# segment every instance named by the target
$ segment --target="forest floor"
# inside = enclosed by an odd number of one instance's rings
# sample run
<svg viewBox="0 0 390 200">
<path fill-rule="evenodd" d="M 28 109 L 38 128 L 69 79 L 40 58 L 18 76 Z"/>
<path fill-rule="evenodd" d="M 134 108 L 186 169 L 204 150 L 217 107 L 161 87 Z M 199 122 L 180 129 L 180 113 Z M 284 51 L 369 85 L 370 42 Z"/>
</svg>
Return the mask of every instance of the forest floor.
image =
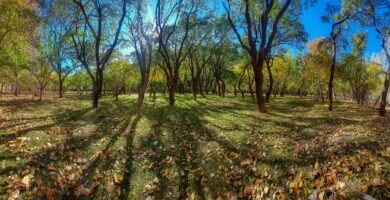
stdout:
<svg viewBox="0 0 390 200">
<path fill-rule="evenodd" d="M 108 96 L 102 99 L 100 108 L 91 110 L 88 96 L 75 96 L 58 99 L 38 101 L 30 98 L 5 96 L 0 97 L 0 197 L 22 198 L 68 199 L 72 198 L 99 199 L 212 199 L 302 199 L 360 199 L 372 197 L 384 199 L 390 199 L 390 117 L 379 117 L 376 110 L 345 102 L 336 102 L 334 112 L 327 112 L 327 105 L 308 98 L 290 97 L 274 98 L 268 106 L 269 114 L 256 113 L 256 106 L 251 98 L 236 98 L 229 96 L 224 99 L 212 96 L 194 101 L 191 95 L 177 95 L 176 107 L 169 107 L 165 97 L 160 96 L 154 101 L 147 97 L 144 114 L 140 120 L 135 118 L 136 95 L 119 96 L 119 102 Z"/>
</svg>

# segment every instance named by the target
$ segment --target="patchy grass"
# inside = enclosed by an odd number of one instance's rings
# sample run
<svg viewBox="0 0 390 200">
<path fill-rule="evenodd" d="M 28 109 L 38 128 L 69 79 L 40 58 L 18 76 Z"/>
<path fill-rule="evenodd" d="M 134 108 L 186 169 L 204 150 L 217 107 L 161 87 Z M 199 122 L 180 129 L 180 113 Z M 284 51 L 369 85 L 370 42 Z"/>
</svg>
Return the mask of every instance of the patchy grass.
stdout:
<svg viewBox="0 0 390 200">
<path fill-rule="evenodd" d="M 257 113 L 253 100 L 249 98 L 243 99 L 229 96 L 224 99 L 212 96 L 194 101 L 190 95 L 177 95 L 177 107 L 168 107 L 164 96 L 159 96 L 155 102 L 147 97 L 143 119 L 135 119 L 135 95 L 120 97 L 119 102 L 104 96 L 99 109 L 91 109 L 88 96 L 76 96 L 39 102 L 34 100 L 5 96 L 0 99 L 0 197 L 27 198 L 67 199 L 71 198 L 102 199 L 114 198 L 125 199 L 218 199 L 224 199 L 301 198 L 361 198 L 367 194 L 380 199 L 390 198 L 389 174 L 390 140 L 390 117 L 377 117 L 377 111 L 350 103 L 336 103 L 334 112 L 327 112 L 327 106 L 308 98 L 283 97 L 273 99 L 267 114 Z"/>
</svg>

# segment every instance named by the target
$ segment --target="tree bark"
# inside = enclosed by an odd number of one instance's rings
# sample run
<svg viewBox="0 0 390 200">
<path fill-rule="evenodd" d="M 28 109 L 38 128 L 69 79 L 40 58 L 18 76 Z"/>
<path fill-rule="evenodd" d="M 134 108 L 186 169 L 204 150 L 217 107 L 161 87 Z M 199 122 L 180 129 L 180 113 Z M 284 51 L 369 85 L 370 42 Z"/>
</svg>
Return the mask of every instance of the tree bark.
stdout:
<svg viewBox="0 0 390 200">
<path fill-rule="evenodd" d="M 171 86 L 171 88 L 169 88 L 169 104 L 170 106 L 174 106 L 175 104 L 175 92 L 174 87 Z"/>
<path fill-rule="evenodd" d="M 39 88 L 39 101 L 42 101 L 43 90 L 43 86 L 40 85 Z"/>
<path fill-rule="evenodd" d="M 383 89 L 381 95 L 381 99 L 379 113 L 380 116 L 385 116 L 386 112 L 387 97 L 390 83 L 390 68 L 389 66 L 385 80 Z"/>
<path fill-rule="evenodd" d="M 380 99 L 382 95 L 378 96 L 378 97 L 375 102 L 373 106 L 374 110 L 376 106 Z"/>
<path fill-rule="evenodd" d="M 264 58 L 260 58 L 261 60 L 258 65 L 253 61 L 252 60 L 252 64 L 255 76 L 254 78 L 255 80 L 255 85 L 256 101 L 258 108 L 259 112 L 264 113 L 266 113 L 267 112 L 265 104 L 265 99 L 263 95 L 263 89 L 264 75 L 262 71 L 262 67 L 264 63 Z"/>
<path fill-rule="evenodd" d="M 268 71 L 269 79 L 269 85 L 266 95 L 266 102 L 269 103 L 270 101 L 270 97 L 272 93 L 273 87 L 273 77 L 270 64 L 269 61 L 266 61 L 267 73 Z"/>
<path fill-rule="evenodd" d="M 14 89 L 14 96 L 18 96 L 18 88 L 15 84 Z"/>
<path fill-rule="evenodd" d="M 99 97 L 100 95 L 98 89 L 99 91 L 98 86 L 96 82 L 93 83 L 92 96 L 92 106 L 93 108 L 97 108 L 98 106 Z"/>
<path fill-rule="evenodd" d="M 337 36 L 338 35 L 333 35 L 335 36 L 332 36 L 333 42 L 333 55 L 331 69 L 330 77 L 328 85 L 328 92 L 329 104 L 328 111 L 332 111 L 333 109 L 333 83 L 335 71 L 336 65 L 337 46 L 336 42 Z"/>
<path fill-rule="evenodd" d="M 63 80 L 60 80 L 59 83 L 59 98 L 63 98 Z"/>
</svg>

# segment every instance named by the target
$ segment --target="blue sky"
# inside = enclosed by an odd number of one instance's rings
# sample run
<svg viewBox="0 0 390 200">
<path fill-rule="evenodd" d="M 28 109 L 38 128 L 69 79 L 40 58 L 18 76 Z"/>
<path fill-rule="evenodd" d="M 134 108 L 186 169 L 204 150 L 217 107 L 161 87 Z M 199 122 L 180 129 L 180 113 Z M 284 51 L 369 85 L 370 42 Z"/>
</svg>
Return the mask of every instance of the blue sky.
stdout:
<svg viewBox="0 0 390 200">
<path fill-rule="evenodd" d="M 322 36 L 329 36 L 331 29 L 331 25 L 321 22 L 321 16 L 325 14 L 326 8 L 326 4 L 330 2 L 335 3 L 340 2 L 333 0 L 323 0 L 319 1 L 318 0 L 316 5 L 307 9 L 303 10 L 303 14 L 301 17 L 301 21 L 304 26 L 306 31 L 309 35 L 309 41 Z M 375 31 L 371 28 L 360 27 L 360 26 L 356 24 L 352 24 L 349 29 L 349 33 L 348 40 L 354 34 L 358 32 L 364 32 L 368 31 L 368 39 L 366 52 L 366 56 L 369 57 L 373 53 L 379 52 L 381 49 L 380 45 L 381 45 L 380 41 L 377 37 Z"/>
<path fill-rule="evenodd" d="M 320 18 L 325 14 L 326 10 L 326 4 L 329 3 L 336 4 L 340 4 L 340 0 L 317 0 L 317 3 L 313 6 L 303 10 L 303 12 L 300 18 L 303 25 L 304 25 L 305 29 L 309 36 L 309 41 L 321 37 L 325 37 L 329 36 L 331 29 L 331 24 L 323 23 Z M 368 31 L 368 39 L 366 51 L 366 57 L 368 60 L 373 53 L 377 53 L 381 51 L 381 45 L 380 41 L 377 37 L 376 33 L 373 28 L 361 27 L 355 23 L 352 23 L 347 34 L 347 38 L 350 42 L 351 35 L 352 36 L 358 32 L 364 32 Z M 147 14 L 149 20 L 153 20 L 154 10 L 157 3 L 153 0 L 152 0 Z M 223 14 L 225 13 L 221 5 L 219 5 L 218 14 Z M 303 50 L 290 49 L 293 54 L 300 52 Z M 210 6 L 214 6 L 214 1 L 210 1 Z M 352 44 L 351 43 L 347 51 L 351 49 Z M 221 0 L 216 2 L 221 3 Z"/>
</svg>

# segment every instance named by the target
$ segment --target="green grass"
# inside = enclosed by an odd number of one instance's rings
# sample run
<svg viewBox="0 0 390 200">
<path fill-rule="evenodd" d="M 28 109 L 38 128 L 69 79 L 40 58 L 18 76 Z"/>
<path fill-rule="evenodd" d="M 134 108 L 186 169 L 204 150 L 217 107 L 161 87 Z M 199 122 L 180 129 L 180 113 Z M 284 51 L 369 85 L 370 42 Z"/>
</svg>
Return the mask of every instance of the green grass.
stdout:
<svg viewBox="0 0 390 200">
<path fill-rule="evenodd" d="M 377 117 L 377 111 L 350 103 L 336 102 L 334 112 L 327 112 L 327 106 L 309 98 L 286 97 L 273 99 L 267 114 L 257 113 L 253 99 L 228 97 L 223 99 L 215 96 L 193 100 L 191 95 L 178 95 L 175 107 L 167 106 L 167 98 L 159 95 L 156 101 L 146 98 L 144 116 L 140 119 L 135 119 L 135 109 L 136 95 L 126 95 L 115 101 L 110 97 L 103 97 L 99 109 L 91 109 L 88 96 L 69 96 L 64 99 L 46 100 L 42 102 L 22 98 L 4 97 L 0 99 L 0 172 L 0 196 L 39 197 L 66 199 L 70 197 L 108 199 L 144 199 L 150 196 L 156 199 L 176 199 L 186 196 L 190 199 L 225 199 L 235 196 L 242 199 L 272 197 L 306 198 L 314 192 L 329 197 L 336 195 L 348 198 L 361 198 L 364 193 L 380 198 L 389 198 L 389 188 L 385 184 L 389 182 L 389 163 L 390 117 Z"/>
</svg>

